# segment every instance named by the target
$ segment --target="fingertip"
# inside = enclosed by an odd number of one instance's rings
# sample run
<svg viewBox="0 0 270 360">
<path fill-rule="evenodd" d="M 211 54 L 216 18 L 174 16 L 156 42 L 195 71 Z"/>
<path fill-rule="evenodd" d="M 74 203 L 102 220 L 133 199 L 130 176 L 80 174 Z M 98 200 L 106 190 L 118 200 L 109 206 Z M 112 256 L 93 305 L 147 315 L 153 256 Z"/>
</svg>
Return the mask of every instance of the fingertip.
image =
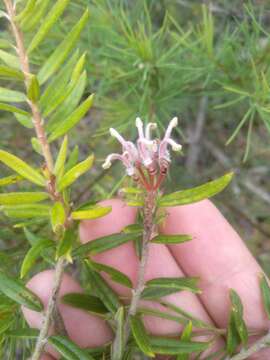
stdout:
<svg viewBox="0 0 270 360">
<path fill-rule="evenodd" d="M 54 358 L 48 354 L 43 354 L 40 358 L 40 360 L 55 360 L 55 358 Z"/>
<path fill-rule="evenodd" d="M 103 217 L 97 219 L 89 220 L 85 220 L 80 223 L 79 230 L 80 239 L 82 243 L 84 243 L 97 238 L 120 232 L 124 227 L 134 222 L 136 217 L 136 208 L 128 206 L 124 201 L 115 198 L 115 199 L 104 200 L 99 203 L 101 205 L 108 206 L 112 206 L 112 211 Z"/>
<path fill-rule="evenodd" d="M 70 338 L 73 341 L 82 348 L 100 346 L 111 340 L 112 335 L 111 330 L 104 320 L 84 311 L 64 304 L 59 301 L 59 310 L 64 322 L 65 327 Z M 27 283 L 27 287 L 35 293 L 40 298 L 46 310 L 52 290 L 54 275 L 54 270 L 46 270 L 36 275 Z M 64 274 L 59 292 L 59 300 L 64 295 L 71 292 L 82 293 L 83 291 L 79 284 L 68 274 Z M 41 328 L 43 318 L 41 313 L 22 307 L 22 311 L 26 320 L 30 327 L 37 328 Z M 45 350 L 57 358 L 57 354 L 50 346 Z M 52 333 L 52 329 L 50 329 L 50 334 Z"/>
<path fill-rule="evenodd" d="M 172 254 L 187 275 L 192 276 L 199 276 L 201 280 L 201 287 L 204 291 L 200 297 L 206 307 L 216 323 L 223 327 L 227 324 L 229 310 L 230 306 L 229 289 L 232 288 L 237 291 L 242 300 L 245 311 L 245 319 L 249 327 L 256 329 L 265 329 L 268 325 L 262 306 L 261 296 L 258 279 L 258 275 L 262 270 L 241 238 L 211 201 L 206 200 L 196 203 L 167 209 L 167 217 L 162 227 L 162 231 L 167 234 L 188 234 L 192 236 L 192 240 L 186 243 L 169 246 Z"/>
</svg>

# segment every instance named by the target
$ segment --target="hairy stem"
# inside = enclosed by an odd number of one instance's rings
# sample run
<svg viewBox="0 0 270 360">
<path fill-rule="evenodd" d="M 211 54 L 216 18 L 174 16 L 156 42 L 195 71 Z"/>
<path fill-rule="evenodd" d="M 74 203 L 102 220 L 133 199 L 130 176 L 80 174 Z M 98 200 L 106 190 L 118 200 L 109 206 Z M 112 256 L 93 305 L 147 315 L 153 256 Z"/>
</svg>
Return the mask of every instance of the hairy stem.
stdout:
<svg viewBox="0 0 270 360">
<path fill-rule="evenodd" d="M 58 322 L 55 326 L 56 329 L 62 329 L 63 333 L 65 330 L 63 322 L 57 308 L 57 299 L 64 271 L 65 263 L 64 257 L 60 257 L 56 263 L 54 277 L 52 287 L 52 291 L 44 317 L 40 332 L 36 344 L 32 358 L 32 360 L 39 360 L 47 341 L 48 334 L 50 326 L 54 319 L 54 323 Z M 41 114 L 38 104 L 28 98 L 28 104 L 31 110 L 33 123 L 37 137 L 41 145 L 43 155 L 50 180 L 47 189 L 50 194 L 55 201 L 59 200 L 59 194 L 57 194 L 53 172 L 54 164 L 52 155 L 43 124 L 43 120 Z M 22 71 L 24 75 L 24 81 L 26 89 L 28 89 L 31 77 L 31 73 L 29 61 L 26 49 L 25 50 L 23 35 L 19 27 L 16 22 L 16 16 L 15 7 L 11 0 L 4 0 L 4 2 L 13 34 L 16 42 L 16 49 L 19 59 Z M 68 215 L 68 208 L 66 212 Z"/>
<path fill-rule="evenodd" d="M 135 289 L 133 290 L 132 297 L 126 321 L 126 338 L 128 337 L 129 331 L 129 321 L 130 317 L 136 314 L 139 304 L 140 299 L 143 291 L 145 287 L 145 274 L 149 253 L 149 245 L 150 241 L 153 236 L 155 229 L 154 219 L 154 215 L 156 208 L 156 191 L 149 191 L 146 196 L 145 203 L 143 211 L 144 221 L 144 229 L 142 243 L 142 249 L 140 262 L 139 266 L 138 271 L 137 283 Z"/>
<path fill-rule="evenodd" d="M 270 342 L 270 332 L 267 332 L 269 333 L 260 339 L 247 349 L 243 349 L 236 355 L 230 358 L 229 360 L 242 360 L 247 359 L 252 355 L 265 348 L 266 347 L 268 347 Z"/>
<path fill-rule="evenodd" d="M 54 281 L 51 295 L 49 300 L 47 309 L 43 321 L 41 328 L 32 357 L 32 360 L 39 360 L 40 357 L 47 342 L 47 338 L 50 326 L 52 322 L 56 307 L 58 294 L 64 270 L 65 261 L 63 257 L 58 260 L 55 268 Z"/>
<path fill-rule="evenodd" d="M 22 71 L 24 75 L 25 81 L 24 80 L 26 89 L 28 88 L 31 75 L 29 61 L 26 50 L 24 44 L 23 35 L 20 29 L 17 25 L 15 19 L 16 14 L 15 12 L 15 8 L 11 0 L 4 0 L 12 30 L 16 43 L 16 49 L 19 59 Z M 31 109 L 32 114 L 33 118 L 33 122 L 35 129 L 37 137 L 38 138 L 42 148 L 42 152 L 46 163 L 47 168 L 51 174 L 53 171 L 53 161 L 49 145 L 47 139 L 45 131 L 43 126 L 43 122 L 42 117 L 37 104 L 34 102 L 28 99 L 28 103 Z"/>
</svg>

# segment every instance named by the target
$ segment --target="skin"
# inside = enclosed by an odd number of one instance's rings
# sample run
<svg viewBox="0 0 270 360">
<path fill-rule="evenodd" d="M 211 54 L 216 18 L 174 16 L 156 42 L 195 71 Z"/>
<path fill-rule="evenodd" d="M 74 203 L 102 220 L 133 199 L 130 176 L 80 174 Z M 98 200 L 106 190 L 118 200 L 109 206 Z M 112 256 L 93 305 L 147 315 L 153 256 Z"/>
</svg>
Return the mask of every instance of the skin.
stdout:
<svg viewBox="0 0 270 360">
<path fill-rule="evenodd" d="M 262 270 L 238 235 L 216 208 L 210 201 L 206 200 L 199 203 L 167 209 L 167 217 L 160 229 L 161 232 L 168 234 L 192 234 L 193 240 L 183 244 L 168 246 L 157 244 L 152 244 L 146 274 L 146 281 L 155 277 L 190 276 L 200 276 L 200 287 L 203 293 L 198 296 L 187 292 L 178 293 L 166 297 L 167 300 L 181 307 L 201 319 L 214 324 L 221 328 L 225 328 L 227 324 L 230 305 L 229 300 L 229 288 L 235 289 L 242 299 L 244 307 L 244 315 L 248 328 L 257 331 L 266 331 L 269 327 L 269 322 L 263 309 L 258 281 L 260 274 Z M 96 346 L 109 341 L 112 337 L 111 329 L 101 319 L 77 309 L 61 304 L 60 309 L 68 333 L 71 339 L 81 346 L 86 347 Z M 121 231 L 124 226 L 134 223 L 137 209 L 126 206 L 121 200 L 114 199 L 106 201 L 102 201 L 102 205 L 112 205 L 112 212 L 99 220 L 83 221 L 80 226 L 80 237 L 83 244 L 96 238 Z M 136 279 L 136 271 L 138 262 L 131 242 L 95 256 L 95 260 L 114 267 L 127 274 L 134 283 Z M 34 275 L 27 286 L 38 295 L 46 306 L 50 293 L 53 274 L 53 269 Z M 178 334 L 181 330 L 181 326 L 177 323 L 162 319 L 162 321 L 154 317 L 144 316 L 146 328 L 153 334 L 168 335 Z M 78 283 L 66 274 L 61 287 L 61 295 L 73 291 L 82 291 Z M 24 308 L 23 312 L 27 322 L 33 327 L 40 327 L 41 319 L 40 314 Z M 104 277 L 118 294 L 126 298 L 130 297 L 130 290 L 122 286 L 112 282 L 104 275 Z M 264 360 L 269 359 L 270 350 L 264 350 L 248 359 L 257 359 Z M 47 347 L 47 352 L 40 360 L 53 360 L 58 358 L 57 354 Z M 143 302 L 143 306 L 162 309 L 157 303 Z M 223 344 L 221 340 L 213 346 L 217 347 Z"/>
</svg>

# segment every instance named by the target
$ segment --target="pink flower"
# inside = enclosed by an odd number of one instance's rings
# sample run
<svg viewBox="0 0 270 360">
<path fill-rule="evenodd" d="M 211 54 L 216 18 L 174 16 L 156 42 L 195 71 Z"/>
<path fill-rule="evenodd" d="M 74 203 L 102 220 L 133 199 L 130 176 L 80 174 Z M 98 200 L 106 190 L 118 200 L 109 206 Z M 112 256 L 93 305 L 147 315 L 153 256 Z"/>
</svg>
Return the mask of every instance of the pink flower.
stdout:
<svg viewBox="0 0 270 360">
<path fill-rule="evenodd" d="M 138 130 L 138 134 L 139 136 L 137 140 L 137 147 L 139 154 L 140 159 L 143 165 L 147 168 L 152 165 L 155 160 L 155 156 L 154 156 L 157 151 L 157 143 L 155 140 L 151 140 L 150 135 L 151 137 L 151 130 L 156 128 L 157 127 L 156 123 L 151 123 L 147 124 L 144 135 L 144 128 L 142 120 L 138 117 L 136 119 L 136 126 Z"/>
<path fill-rule="evenodd" d="M 159 146 L 159 152 L 158 156 L 160 165 L 164 163 L 164 159 L 166 163 L 167 162 L 170 162 L 170 154 L 168 149 L 168 145 L 170 145 L 171 146 L 173 151 L 181 151 L 182 147 L 182 146 L 174 141 L 171 137 L 171 135 L 173 128 L 177 126 L 178 122 L 178 121 L 177 117 L 174 117 L 170 122 L 166 130 L 164 137 L 160 143 Z"/>
<path fill-rule="evenodd" d="M 127 141 L 113 128 L 110 129 L 110 134 L 120 142 L 122 146 L 122 154 L 113 153 L 108 155 L 103 165 L 103 168 L 108 169 L 111 165 L 112 161 L 116 160 L 120 160 L 126 168 L 127 175 L 132 176 L 136 174 L 136 170 L 142 166 L 147 170 L 157 169 L 158 166 L 162 170 L 165 166 L 165 171 L 170 161 L 170 155 L 168 145 L 171 145 L 173 151 L 181 151 L 182 146 L 174 141 L 171 137 L 172 129 L 177 126 L 177 118 L 175 117 L 170 121 L 164 137 L 161 141 L 157 139 L 151 139 L 151 131 L 157 128 L 157 123 L 148 123 L 145 128 L 141 119 L 136 117 L 136 126 L 138 130 L 138 138 L 135 145 L 132 141 Z"/>
</svg>

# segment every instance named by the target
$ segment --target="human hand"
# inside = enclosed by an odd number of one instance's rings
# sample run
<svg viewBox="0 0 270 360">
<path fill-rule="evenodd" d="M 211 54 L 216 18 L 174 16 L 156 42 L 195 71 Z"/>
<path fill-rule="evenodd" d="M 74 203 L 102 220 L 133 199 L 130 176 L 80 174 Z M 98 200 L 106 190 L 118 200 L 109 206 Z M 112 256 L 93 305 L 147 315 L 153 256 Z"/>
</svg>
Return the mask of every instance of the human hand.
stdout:
<svg viewBox="0 0 270 360">
<path fill-rule="evenodd" d="M 200 287 L 203 293 L 197 296 L 189 292 L 181 292 L 167 296 L 166 300 L 190 312 L 196 317 L 222 328 L 226 328 L 230 306 L 229 297 L 229 288 L 235 289 L 240 296 L 244 306 L 244 315 L 248 328 L 257 331 L 265 331 L 270 327 L 263 308 L 258 279 L 258 275 L 262 270 L 248 250 L 241 239 L 211 202 L 207 200 L 189 205 L 167 209 L 168 215 L 160 231 L 169 234 L 189 234 L 193 237 L 192 241 L 183 244 L 167 246 L 160 244 L 151 244 L 150 255 L 146 273 L 146 280 L 157 277 L 196 276 L 200 277 Z M 64 321 L 66 329 L 71 339 L 82 347 L 92 347 L 101 345 L 111 340 L 112 336 L 111 330 L 102 319 L 78 309 L 60 303 L 59 309 Z M 80 226 L 80 237 L 83 244 L 96 238 L 121 231 L 124 226 L 134 223 L 137 209 L 126 206 L 121 200 L 113 199 L 101 203 L 112 206 L 112 212 L 105 217 L 94 220 L 82 222 Z M 135 283 L 138 261 L 134 251 L 133 244 L 131 242 L 95 256 L 95 260 L 111 266 L 123 272 Z M 52 284 L 53 270 L 48 270 L 34 276 L 28 283 L 28 287 L 38 295 L 46 306 L 49 298 Z M 172 321 L 145 316 L 145 324 L 149 332 L 158 335 L 167 335 L 178 334 L 181 330 L 181 325 Z M 78 283 L 69 276 L 65 274 L 60 291 L 60 296 L 70 292 L 81 292 L 82 290 Z M 41 327 L 41 314 L 27 309 L 23 309 L 25 317 L 31 327 Z M 121 297 L 130 297 L 130 290 L 105 278 L 113 289 L 118 292 Z M 269 360 L 270 350 L 264 350 L 249 359 Z M 161 308 L 158 304 L 147 302 L 147 307 Z M 41 360 L 50 360 L 54 359 L 48 354 L 44 354 Z M 48 352 L 57 358 L 57 354 L 49 347 Z M 216 348 L 222 346 L 222 339 L 215 344 Z"/>
</svg>

